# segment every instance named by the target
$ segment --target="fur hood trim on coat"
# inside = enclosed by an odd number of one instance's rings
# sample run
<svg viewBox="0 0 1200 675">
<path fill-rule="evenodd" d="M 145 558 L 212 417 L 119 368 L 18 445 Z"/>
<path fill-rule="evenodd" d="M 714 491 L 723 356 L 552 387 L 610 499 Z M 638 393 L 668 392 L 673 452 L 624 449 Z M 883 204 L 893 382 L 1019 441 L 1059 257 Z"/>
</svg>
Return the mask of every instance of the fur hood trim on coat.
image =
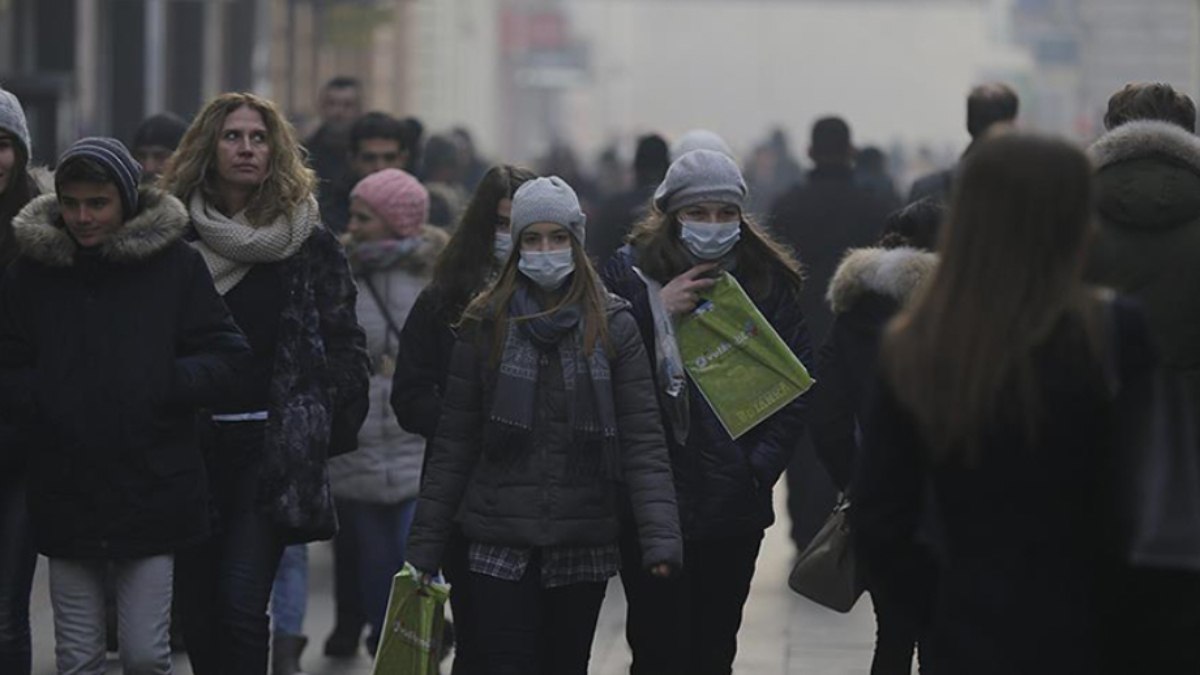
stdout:
<svg viewBox="0 0 1200 675">
<path fill-rule="evenodd" d="M 1200 138 L 1175 124 L 1151 119 L 1126 123 L 1100 137 L 1087 151 L 1098 170 L 1128 160 L 1154 156 L 1166 156 L 1187 165 L 1195 172 L 1200 173 Z"/>
<path fill-rule="evenodd" d="M 422 226 L 419 234 L 420 242 L 414 254 L 405 258 L 401 264 L 401 268 L 416 274 L 424 274 L 431 271 L 438 258 L 449 242 L 450 236 L 446 230 L 426 224 Z"/>
<path fill-rule="evenodd" d="M 141 210 L 100 247 L 100 255 L 111 262 L 125 263 L 148 259 L 183 237 L 189 223 L 187 210 L 178 199 L 156 188 L 142 187 L 139 191 Z M 51 267 L 69 267 L 74 264 L 79 246 L 66 230 L 61 218 L 57 197 L 52 193 L 34 199 L 13 219 L 13 230 L 22 254 L 36 261 Z"/>
<path fill-rule="evenodd" d="M 867 248 L 850 250 L 844 257 L 829 286 L 827 299 L 835 315 L 848 311 L 861 296 L 869 292 L 877 293 L 902 302 L 906 301 L 919 286 L 931 277 L 937 266 L 938 258 L 936 254 L 909 247 L 900 247 L 895 249 Z"/>
</svg>

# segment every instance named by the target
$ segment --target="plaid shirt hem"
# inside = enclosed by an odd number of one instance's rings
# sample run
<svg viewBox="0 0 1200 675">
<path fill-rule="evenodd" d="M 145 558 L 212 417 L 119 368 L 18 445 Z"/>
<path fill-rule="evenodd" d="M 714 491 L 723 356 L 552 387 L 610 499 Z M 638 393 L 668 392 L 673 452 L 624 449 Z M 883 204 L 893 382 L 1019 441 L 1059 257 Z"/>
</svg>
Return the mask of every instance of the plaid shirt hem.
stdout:
<svg viewBox="0 0 1200 675">
<path fill-rule="evenodd" d="M 602 582 L 617 574 L 620 569 L 620 553 L 616 543 L 599 546 L 557 546 L 538 549 L 511 547 L 471 542 L 468 553 L 469 571 L 508 581 L 518 581 L 523 577 L 535 553 L 541 551 L 541 562 L 540 567 L 542 588 L 553 588 L 577 583 Z"/>
</svg>

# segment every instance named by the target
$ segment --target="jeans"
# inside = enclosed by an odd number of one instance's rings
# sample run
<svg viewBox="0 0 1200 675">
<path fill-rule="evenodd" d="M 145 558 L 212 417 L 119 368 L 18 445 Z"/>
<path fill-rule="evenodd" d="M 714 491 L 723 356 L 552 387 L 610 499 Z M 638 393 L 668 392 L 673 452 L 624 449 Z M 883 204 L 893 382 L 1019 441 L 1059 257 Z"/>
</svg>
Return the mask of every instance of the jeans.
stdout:
<svg viewBox="0 0 1200 675">
<path fill-rule="evenodd" d="M 621 540 L 622 562 L 622 579 L 628 603 L 626 634 L 633 656 L 631 675 L 730 675 L 737 648 L 737 636 L 762 540 L 762 534 L 706 540 L 684 540 L 684 569 L 670 580 L 652 577 L 643 566 L 636 528 L 629 526 L 624 528 Z"/>
<path fill-rule="evenodd" d="M 284 548 L 281 530 L 255 505 L 265 426 L 258 422 L 215 424 L 210 430 L 210 485 L 221 519 L 218 533 L 201 545 L 179 552 L 177 564 L 184 635 L 193 670 L 198 675 L 263 675 L 267 669 L 269 634 L 268 604 L 274 579 Z"/>
<path fill-rule="evenodd" d="M 123 672 L 127 675 L 170 675 L 172 667 L 169 637 L 174 561 L 170 554 L 151 557 L 120 561 L 51 559 L 49 564 L 51 600 L 54 612 L 56 661 L 59 675 L 103 675 L 105 669 L 106 635 L 105 609 L 105 579 L 111 571 L 116 586 L 120 651 Z"/>
<path fill-rule="evenodd" d="M 30 596 L 37 559 L 26 504 L 26 491 L 23 475 L 0 477 L 0 674 L 28 675 L 31 671 Z"/>
<path fill-rule="evenodd" d="M 374 655 L 379 640 L 394 576 L 404 565 L 407 538 L 415 512 L 416 499 L 394 504 L 377 504 L 353 500 L 339 500 L 339 510 L 354 523 L 350 529 L 355 535 L 356 556 L 358 560 L 358 587 L 361 606 L 371 627 L 367 642 L 368 650 Z"/>
<path fill-rule="evenodd" d="M 534 554 L 524 576 L 518 581 L 506 581 L 478 573 L 469 573 L 474 596 L 479 644 L 485 668 L 480 671 L 490 675 L 586 675 L 597 622 L 606 588 L 606 583 L 580 583 L 548 589 L 541 588 L 540 555 Z"/>
<path fill-rule="evenodd" d="M 334 633 L 354 634 L 356 642 L 361 633 L 362 628 L 367 622 L 360 598 L 358 578 L 357 535 L 354 530 L 356 523 L 343 505 L 345 499 L 335 499 L 339 528 L 333 542 L 335 621 Z"/>
<path fill-rule="evenodd" d="M 284 549 L 274 580 L 270 602 L 271 621 L 274 632 L 294 636 L 303 635 L 303 624 L 306 612 L 308 593 L 308 554 L 306 544 L 290 545 Z"/>
</svg>

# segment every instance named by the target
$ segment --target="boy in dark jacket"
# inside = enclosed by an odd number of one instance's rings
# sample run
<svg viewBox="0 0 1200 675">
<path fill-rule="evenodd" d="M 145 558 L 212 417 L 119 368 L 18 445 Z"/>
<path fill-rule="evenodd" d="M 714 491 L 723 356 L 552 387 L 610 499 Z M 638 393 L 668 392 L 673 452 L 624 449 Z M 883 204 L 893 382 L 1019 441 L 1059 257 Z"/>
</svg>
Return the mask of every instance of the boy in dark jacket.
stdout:
<svg viewBox="0 0 1200 675">
<path fill-rule="evenodd" d="M 139 186 L 141 168 L 118 140 L 89 137 L 76 143 L 60 158 L 55 194 L 37 198 L 21 212 L 12 225 L 22 254 L 9 270 L 0 295 L 0 415 L 24 426 L 30 442 L 30 512 L 38 550 L 50 558 L 50 586 L 55 622 L 57 664 L 59 672 L 100 673 L 104 672 L 104 580 L 110 572 L 114 575 L 121 628 L 121 657 L 125 673 L 170 673 L 168 634 L 175 549 L 208 536 L 207 488 L 203 461 L 193 435 L 193 411 L 218 399 L 249 347 L 217 293 L 202 258 L 181 240 L 189 221 L 182 203 L 164 192 Z"/>
</svg>

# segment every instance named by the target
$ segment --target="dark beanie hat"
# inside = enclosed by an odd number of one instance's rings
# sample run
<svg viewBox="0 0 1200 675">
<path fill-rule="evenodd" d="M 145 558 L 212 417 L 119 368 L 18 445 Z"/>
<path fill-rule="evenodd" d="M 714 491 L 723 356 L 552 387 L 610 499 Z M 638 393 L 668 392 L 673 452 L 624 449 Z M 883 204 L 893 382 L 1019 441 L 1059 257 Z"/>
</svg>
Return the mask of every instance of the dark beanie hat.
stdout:
<svg viewBox="0 0 1200 675">
<path fill-rule="evenodd" d="M 188 128 L 188 124 L 181 118 L 171 113 L 162 113 L 147 118 L 140 124 L 135 133 L 130 147 L 134 149 L 149 146 L 161 146 L 173 151 L 177 148 L 183 136 Z"/>
<path fill-rule="evenodd" d="M 84 158 L 91 160 L 101 166 L 117 186 L 119 191 L 126 218 L 131 217 L 138 212 L 138 188 L 143 168 L 130 154 L 126 147 L 117 139 L 106 137 L 90 137 L 76 141 L 60 158 L 58 164 L 60 168 L 73 159 Z"/>
</svg>

